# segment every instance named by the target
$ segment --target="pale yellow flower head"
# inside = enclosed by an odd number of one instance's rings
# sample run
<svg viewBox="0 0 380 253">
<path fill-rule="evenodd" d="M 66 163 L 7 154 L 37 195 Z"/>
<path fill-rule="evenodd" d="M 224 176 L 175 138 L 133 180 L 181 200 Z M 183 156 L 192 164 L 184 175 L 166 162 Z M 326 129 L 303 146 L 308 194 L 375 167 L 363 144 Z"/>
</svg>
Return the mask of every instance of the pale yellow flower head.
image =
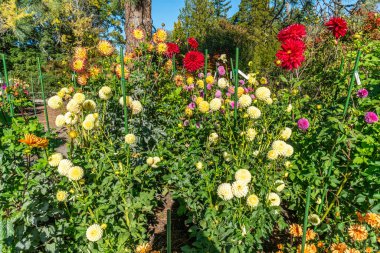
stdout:
<svg viewBox="0 0 380 253">
<path fill-rule="evenodd" d="M 214 143 L 216 143 L 217 142 L 219 137 L 217 133 L 211 133 L 208 138 L 209 142 Z"/>
<path fill-rule="evenodd" d="M 270 98 L 271 93 L 269 89 L 265 87 L 260 87 L 256 89 L 255 94 L 256 98 L 260 100 L 264 101 L 268 98 Z"/>
<path fill-rule="evenodd" d="M 134 100 L 133 102 L 132 100 L 131 106 L 132 110 L 132 114 L 134 114 L 135 115 L 140 113 L 143 109 L 143 107 L 140 101 Z"/>
<path fill-rule="evenodd" d="M 103 234 L 103 231 L 100 225 L 96 224 L 94 224 L 87 228 L 86 232 L 86 236 L 89 241 L 95 242 L 101 239 Z"/>
<path fill-rule="evenodd" d="M 57 95 L 55 96 L 54 96 L 48 99 L 48 106 L 53 109 L 58 109 L 62 107 L 63 105 L 63 101 L 61 97 Z"/>
<path fill-rule="evenodd" d="M 84 170 L 79 166 L 74 166 L 70 168 L 67 173 L 67 178 L 68 176 L 69 180 L 73 181 L 77 181 L 83 178 L 84 174 Z"/>
<path fill-rule="evenodd" d="M 222 104 L 221 99 L 217 98 L 215 98 L 211 100 L 209 105 L 212 112 L 213 111 L 218 111 L 220 109 L 221 105 Z"/>
<path fill-rule="evenodd" d="M 259 203 L 259 199 L 257 195 L 253 194 L 252 194 L 248 196 L 247 199 L 247 205 L 251 207 L 257 207 Z"/>
<path fill-rule="evenodd" d="M 261 112 L 258 108 L 254 106 L 251 106 L 247 108 L 247 114 L 248 114 L 250 118 L 255 119 L 257 119 L 261 117 Z"/>
<path fill-rule="evenodd" d="M 57 191 L 56 196 L 57 201 L 62 202 L 66 201 L 68 196 L 68 193 L 65 191 L 59 190 L 61 191 Z"/>
<path fill-rule="evenodd" d="M 247 195 L 248 191 L 249 190 L 247 185 L 245 181 L 237 180 L 232 185 L 232 192 L 235 197 L 240 198 L 245 197 Z"/>
<path fill-rule="evenodd" d="M 127 134 L 125 137 L 125 143 L 126 143 L 130 145 L 136 144 L 137 140 L 136 136 L 133 134 Z"/>
<path fill-rule="evenodd" d="M 219 78 L 218 81 L 218 86 L 222 89 L 223 89 L 229 86 L 229 84 L 226 78 Z"/>
<path fill-rule="evenodd" d="M 244 95 L 241 95 L 238 101 L 239 101 L 239 105 L 243 108 L 246 108 L 250 106 L 252 102 L 252 97 L 251 99 L 250 95 L 246 94 L 242 94 Z"/>
<path fill-rule="evenodd" d="M 290 128 L 286 127 L 280 132 L 280 138 L 285 141 L 289 139 L 292 133 L 292 130 Z"/>
<path fill-rule="evenodd" d="M 217 191 L 217 195 L 222 199 L 227 201 L 232 199 L 234 195 L 233 195 L 232 191 L 232 187 L 231 184 L 227 183 L 223 183 L 219 185 Z"/>
<path fill-rule="evenodd" d="M 78 104 L 82 104 L 85 100 L 85 95 L 82 93 L 75 93 L 73 97 L 73 101 L 74 99 Z"/>
<path fill-rule="evenodd" d="M 107 100 L 111 98 L 112 96 L 112 92 L 111 88 L 107 86 L 103 86 L 99 91 L 99 97 L 103 100 Z"/>
<path fill-rule="evenodd" d="M 67 111 L 72 113 L 74 114 L 78 114 L 81 110 L 81 106 L 76 100 L 72 99 L 71 99 L 66 106 Z"/>
<path fill-rule="evenodd" d="M 269 192 L 267 199 L 269 206 L 280 206 L 281 200 L 278 194 L 271 192 L 270 194 Z"/>
<path fill-rule="evenodd" d="M 94 129 L 95 125 L 95 121 L 87 119 L 82 122 L 82 126 L 85 130 L 89 131 L 93 129 Z"/>
<path fill-rule="evenodd" d="M 285 185 L 284 181 L 280 180 L 276 180 L 275 183 L 276 191 L 279 192 L 283 191 L 285 187 Z"/>
<path fill-rule="evenodd" d="M 275 160 L 277 159 L 279 155 L 277 151 L 275 150 L 270 150 L 267 154 L 267 158 L 270 160 Z"/>
<path fill-rule="evenodd" d="M 73 165 L 71 161 L 67 159 L 63 159 L 59 162 L 58 167 L 58 173 L 63 176 L 67 176 L 69 170 Z"/>
<path fill-rule="evenodd" d="M 133 31 L 133 35 L 136 40 L 140 40 L 144 39 L 144 31 L 141 29 L 134 29 Z"/>
<path fill-rule="evenodd" d="M 206 101 L 201 101 L 199 104 L 199 111 L 203 113 L 207 113 L 209 111 L 210 107 L 209 103 Z"/>
<path fill-rule="evenodd" d="M 246 139 L 249 141 L 253 141 L 255 138 L 257 134 L 256 130 L 252 128 L 248 128 L 250 129 L 247 129 L 246 134 Z"/>
<path fill-rule="evenodd" d="M 55 124 L 57 127 L 63 127 L 65 123 L 65 116 L 63 115 L 59 115 L 56 117 Z"/>
<path fill-rule="evenodd" d="M 245 182 L 247 185 L 251 180 L 251 173 L 246 169 L 238 169 L 240 170 L 236 171 L 235 176 L 235 180 L 238 181 Z"/>
<path fill-rule="evenodd" d="M 95 111 L 96 109 L 96 103 L 92 100 L 86 100 L 84 101 L 82 106 L 84 110 L 89 111 Z"/>
<path fill-rule="evenodd" d="M 55 153 L 53 154 L 48 158 L 48 162 L 50 166 L 55 167 L 57 167 L 59 164 L 62 159 L 63 161 L 63 155 L 60 153 Z"/>
</svg>

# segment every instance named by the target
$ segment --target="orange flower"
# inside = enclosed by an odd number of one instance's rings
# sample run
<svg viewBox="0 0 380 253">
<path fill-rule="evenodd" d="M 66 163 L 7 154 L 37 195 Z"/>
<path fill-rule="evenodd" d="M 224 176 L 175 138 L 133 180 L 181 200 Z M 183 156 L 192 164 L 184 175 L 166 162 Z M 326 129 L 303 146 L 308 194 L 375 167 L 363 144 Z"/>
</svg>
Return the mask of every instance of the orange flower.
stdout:
<svg viewBox="0 0 380 253">
<path fill-rule="evenodd" d="M 48 139 L 39 137 L 33 134 L 25 134 L 24 139 L 20 139 L 19 142 L 23 143 L 29 146 L 30 147 L 42 148 L 46 148 L 47 147 L 49 142 Z"/>
<path fill-rule="evenodd" d="M 317 249 L 315 245 L 313 244 L 305 244 L 304 251 L 304 253 L 316 253 L 317 251 Z M 301 253 L 302 245 L 300 245 L 302 244 L 298 245 L 297 249 L 297 253 Z"/>
<path fill-rule="evenodd" d="M 290 234 L 294 237 L 302 237 L 303 232 L 302 230 L 302 226 L 301 226 L 297 224 L 294 224 L 290 225 Z"/>
<path fill-rule="evenodd" d="M 334 253 L 344 253 L 347 248 L 347 245 L 344 243 L 337 243 L 339 244 L 333 243 L 330 248 L 331 252 Z"/>
<path fill-rule="evenodd" d="M 115 72 L 118 78 L 121 78 L 122 76 L 121 69 L 122 71 L 121 66 L 119 63 L 115 68 Z M 126 66 L 124 66 L 124 77 L 125 79 L 129 78 L 130 73 Z"/>
<path fill-rule="evenodd" d="M 94 65 L 95 66 L 93 66 L 89 69 L 89 73 L 91 77 L 96 77 L 100 74 L 101 70 L 99 67 Z"/>
<path fill-rule="evenodd" d="M 308 229 L 306 233 L 306 239 L 307 241 L 312 240 L 314 240 L 316 236 L 316 234 L 312 229 Z"/>
<path fill-rule="evenodd" d="M 283 250 L 284 248 L 283 244 L 277 244 L 277 248 L 280 250 Z"/>
<path fill-rule="evenodd" d="M 86 60 L 77 58 L 75 58 L 72 62 L 71 66 L 73 71 L 77 72 L 78 73 L 83 73 L 86 69 Z"/>
<path fill-rule="evenodd" d="M 317 244 L 317 247 L 321 248 L 324 247 L 324 243 L 321 241 L 320 240 Z"/>
<path fill-rule="evenodd" d="M 104 40 L 100 40 L 97 46 L 97 48 L 98 52 L 103 56 L 108 56 L 112 55 L 115 49 L 112 44 L 108 41 Z"/>
<path fill-rule="evenodd" d="M 380 216 L 379 214 L 371 213 L 367 213 L 365 216 L 365 220 L 371 227 L 376 228 L 380 228 Z"/>
<path fill-rule="evenodd" d="M 137 40 L 142 40 L 144 37 L 144 31 L 141 29 L 134 29 L 133 32 L 133 37 Z"/>
<path fill-rule="evenodd" d="M 176 84 L 176 86 L 182 86 L 183 84 L 184 79 L 183 76 L 179 75 L 176 75 L 174 78 L 174 80 Z"/>
<path fill-rule="evenodd" d="M 365 216 L 364 218 L 360 212 L 356 212 L 357 217 L 359 222 L 361 222 L 365 221 Z"/>
<path fill-rule="evenodd" d="M 369 247 L 368 246 L 365 250 L 366 253 L 371 253 L 372 251 L 373 250 Z"/>
<path fill-rule="evenodd" d="M 348 233 L 351 238 L 356 241 L 362 241 L 368 238 L 368 233 L 365 227 L 361 225 L 357 224 L 354 225 L 350 226 L 348 230 Z"/>
<path fill-rule="evenodd" d="M 83 74 L 78 75 L 77 79 L 77 83 L 83 86 L 87 85 L 88 78 L 88 74 L 87 73 L 83 73 Z"/>
<path fill-rule="evenodd" d="M 125 64 L 129 63 L 132 59 L 136 57 L 136 54 L 133 52 L 126 52 L 124 55 L 124 62 Z"/>
<path fill-rule="evenodd" d="M 75 47 L 74 54 L 74 58 L 80 59 L 84 60 L 87 59 L 87 52 L 86 48 L 82 47 L 77 47 L 76 49 Z"/>
</svg>

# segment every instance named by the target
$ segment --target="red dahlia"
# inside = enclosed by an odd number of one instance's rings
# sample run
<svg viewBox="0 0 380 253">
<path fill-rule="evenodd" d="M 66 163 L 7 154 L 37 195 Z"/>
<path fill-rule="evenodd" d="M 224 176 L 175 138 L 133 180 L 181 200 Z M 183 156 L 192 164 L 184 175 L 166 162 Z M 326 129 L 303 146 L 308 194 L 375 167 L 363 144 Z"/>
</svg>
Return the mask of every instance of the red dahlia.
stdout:
<svg viewBox="0 0 380 253">
<path fill-rule="evenodd" d="M 302 41 L 298 40 L 289 39 L 289 40 L 284 41 L 282 45 L 281 46 L 281 50 L 278 51 L 276 55 L 277 59 L 279 59 L 275 62 L 282 67 L 288 70 L 296 69 L 300 67 L 302 63 L 305 59 L 304 55 L 305 45 Z"/>
<path fill-rule="evenodd" d="M 192 37 L 188 38 L 188 43 L 192 49 L 197 49 L 199 45 L 196 39 Z"/>
<path fill-rule="evenodd" d="M 167 48 L 166 55 L 167 57 L 172 58 L 173 56 L 174 55 L 179 53 L 180 52 L 179 47 L 177 44 L 173 43 L 169 43 L 171 42 L 167 43 L 165 44 L 167 44 Z"/>
<path fill-rule="evenodd" d="M 278 40 L 282 42 L 289 39 L 298 40 L 302 40 L 305 36 L 306 38 L 306 29 L 304 25 L 300 24 L 293 24 L 281 30 L 278 34 Z"/>
<path fill-rule="evenodd" d="M 186 70 L 190 72 L 194 72 L 204 66 L 204 61 L 205 59 L 203 54 L 197 51 L 189 51 L 185 56 L 183 60 L 183 64 Z"/>
<path fill-rule="evenodd" d="M 348 28 L 347 27 L 347 23 L 343 18 L 339 17 L 332 17 L 329 21 L 325 23 L 325 26 L 332 32 L 336 39 L 338 39 L 346 34 Z"/>
</svg>

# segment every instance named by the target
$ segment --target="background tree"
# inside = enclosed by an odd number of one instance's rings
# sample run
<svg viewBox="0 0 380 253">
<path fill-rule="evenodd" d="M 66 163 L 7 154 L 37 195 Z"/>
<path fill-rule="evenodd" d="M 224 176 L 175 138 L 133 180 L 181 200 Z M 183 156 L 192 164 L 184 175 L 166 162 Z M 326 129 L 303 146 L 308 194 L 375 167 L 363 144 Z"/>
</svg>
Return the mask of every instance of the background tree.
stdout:
<svg viewBox="0 0 380 253">
<path fill-rule="evenodd" d="M 213 0 L 213 3 L 215 12 L 215 16 L 219 18 L 227 18 L 228 11 L 231 9 L 231 1 L 225 0 Z"/>
</svg>

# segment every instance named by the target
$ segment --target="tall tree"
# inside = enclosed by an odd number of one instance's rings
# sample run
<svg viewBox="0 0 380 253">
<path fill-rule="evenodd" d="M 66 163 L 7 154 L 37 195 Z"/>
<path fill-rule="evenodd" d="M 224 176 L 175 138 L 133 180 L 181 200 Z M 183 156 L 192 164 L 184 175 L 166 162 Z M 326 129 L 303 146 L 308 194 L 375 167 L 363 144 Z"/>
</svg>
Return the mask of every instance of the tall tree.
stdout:
<svg viewBox="0 0 380 253">
<path fill-rule="evenodd" d="M 133 38 L 132 34 L 134 29 L 138 28 L 144 30 L 149 36 L 152 31 L 152 18 L 151 14 L 152 6 L 152 0 L 127 0 L 125 3 L 125 30 L 126 38 L 127 50 L 131 50 L 132 47 L 136 45 L 137 41 Z"/>
<path fill-rule="evenodd" d="M 231 1 L 225 0 L 213 0 L 213 3 L 215 12 L 215 16 L 219 18 L 221 17 L 223 18 L 227 18 L 228 11 L 231 9 Z"/>
</svg>

